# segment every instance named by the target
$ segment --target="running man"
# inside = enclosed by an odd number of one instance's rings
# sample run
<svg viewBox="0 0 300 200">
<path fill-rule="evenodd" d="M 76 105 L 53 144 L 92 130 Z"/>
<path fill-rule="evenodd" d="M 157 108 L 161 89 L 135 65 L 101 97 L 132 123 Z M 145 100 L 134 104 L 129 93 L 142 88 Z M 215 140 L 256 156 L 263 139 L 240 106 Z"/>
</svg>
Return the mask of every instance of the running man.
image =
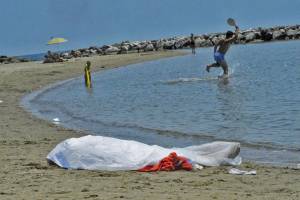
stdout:
<svg viewBox="0 0 300 200">
<path fill-rule="evenodd" d="M 235 26 L 236 29 L 234 34 L 232 31 L 228 31 L 226 34 L 226 38 L 219 41 L 214 47 L 214 59 L 216 62 L 206 66 L 207 73 L 208 72 L 209 72 L 211 67 L 222 67 L 223 71 L 224 72 L 222 76 L 223 78 L 227 78 L 228 76 L 228 67 L 227 63 L 225 59 L 225 55 L 228 50 L 229 49 L 231 44 L 238 38 L 239 28 L 238 26 Z"/>
</svg>

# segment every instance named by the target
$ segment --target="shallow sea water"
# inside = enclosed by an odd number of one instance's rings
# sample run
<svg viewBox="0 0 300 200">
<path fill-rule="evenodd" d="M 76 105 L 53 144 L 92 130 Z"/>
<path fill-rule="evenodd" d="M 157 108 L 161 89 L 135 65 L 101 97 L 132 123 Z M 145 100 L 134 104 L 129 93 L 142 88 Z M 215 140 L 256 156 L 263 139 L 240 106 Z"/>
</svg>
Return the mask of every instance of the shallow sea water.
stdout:
<svg viewBox="0 0 300 200">
<path fill-rule="evenodd" d="M 197 54 L 165 59 L 137 64 L 93 74 L 93 89 L 87 90 L 84 86 L 82 77 L 68 81 L 55 87 L 50 88 L 32 95 L 26 106 L 40 117 L 49 120 L 59 118 L 62 125 L 67 127 L 86 131 L 93 134 L 136 140 L 149 144 L 156 144 L 167 147 L 177 146 L 178 147 L 220 140 L 240 142 L 242 147 L 241 155 L 247 160 L 275 164 L 294 164 L 300 161 L 300 42 L 289 42 L 231 46 L 226 58 L 230 68 L 230 77 L 227 81 L 216 78 L 223 72 L 218 68 L 211 69 L 210 73 L 205 72 L 205 66 L 213 61 L 211 48 L 197 50 Z"/>
</svg>

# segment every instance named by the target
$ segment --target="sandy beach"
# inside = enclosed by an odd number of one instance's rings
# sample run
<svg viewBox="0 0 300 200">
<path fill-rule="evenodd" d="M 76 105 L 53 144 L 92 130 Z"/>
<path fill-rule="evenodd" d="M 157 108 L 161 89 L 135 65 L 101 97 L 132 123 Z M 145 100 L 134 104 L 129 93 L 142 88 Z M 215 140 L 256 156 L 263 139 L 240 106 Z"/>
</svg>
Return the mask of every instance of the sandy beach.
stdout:
<svg viewBox="0 0 300 200">
<path fill-rule="evenodd" d="M 94 171 L 80 170 L 66 170 L 53 166 L 49 166 L 46 160 L 47 154 L 61 141 L 68 138 L 81 136 L 85 133 L 80 133 L 60 127 L 34 117 L 20 106 L 20 100 L 24 95 L 58 81 L 75 77 L 82 76 L 84 63 L 89 59 L 92 63 L 92 71 L 99 71 L 130 64 L 167 57 L 182 55 L 186 53 L 178 51 L 166 51 L 143 54 L 132 54 L 101 56 L 72 60 L 64 63 L 46 64 L 35 62 L 0 65 L 0 100 L 4 101 L 0 105 L 0 155 L 1 159 L 0 178 L 0 200 L 10 199 L 14 200 L 19 199 L 37 200 L 52 199 L 137 199 L 227 199 L 300 199 L 300 170 L 257 165 L 249 163 L 245 163 L 237 168 L 248 170 L 254 169 L 258 171 L 256 176 L 245 176 L 232 175 L 227 172 L 231 167 L 206 168 L 200 171 L 185 172 L 185 171 L 151 173 Z"/>
</svg>

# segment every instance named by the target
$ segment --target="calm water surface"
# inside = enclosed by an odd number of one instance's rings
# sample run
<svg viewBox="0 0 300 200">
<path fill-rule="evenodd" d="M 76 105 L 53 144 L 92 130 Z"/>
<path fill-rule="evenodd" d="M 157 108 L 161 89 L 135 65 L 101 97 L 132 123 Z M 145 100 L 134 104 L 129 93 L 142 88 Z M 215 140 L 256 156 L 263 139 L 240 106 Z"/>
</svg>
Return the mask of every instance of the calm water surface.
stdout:
<svg viewBox="0 0 300 200">
<path fill-rule="evenodd" d="M 67 127 L 83 130 L 95 134 L 135 140 L 150 144 L 156 144 L 168 147 L 198 144 L 217 140 L 234 141 L 242 142 L 242 154 L 244 158 L 260 162 L 278 164 L 296 163 L 300 162 L 300 43 L 296 42 L 273 43 L 232 47 L 227 56 L 231 74 L 228 82 L 215 79 L 223 72 L 215 67 L 209 74 L 204 70 L 204 66 L 212 61 L 212 49 L 198 49 L 196 56 L 191 55 L 132 65 L 99 73 L 93 75 L 93 90 L 88 90 L 84 87 L 82 77 L 69 81 L 61 86 L 48 89 L 40 93 L 28 103 L 31 108 L 39 117 L 51 120 L 56 117 L 60 118 L 62 124 Z"/>
</svg>

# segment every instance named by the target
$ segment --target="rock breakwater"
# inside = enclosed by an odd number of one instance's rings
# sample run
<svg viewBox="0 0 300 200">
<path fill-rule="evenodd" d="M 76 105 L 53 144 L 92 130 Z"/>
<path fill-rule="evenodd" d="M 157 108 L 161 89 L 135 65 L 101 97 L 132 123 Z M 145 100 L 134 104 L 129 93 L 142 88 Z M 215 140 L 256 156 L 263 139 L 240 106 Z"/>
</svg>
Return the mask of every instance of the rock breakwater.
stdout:
<svg viewBox="0 0 300 200">
<path fill-rule="evenodd" d="M 0 56 L 0 64 L 5 64 L 14 63 L 27 62 L 31 61 L 29 59 L 16 57 Z"/>
<path fill-rule="evenodd" d="M 183 36 L 179 37 L 164 38 L 156 40 L 136 41 L 131 42 L 129 41 L 123 41 L 123 42 L 110 45 L 104 45 L 100 47 L 95 46 L 91 47 L 74 50 L 60 54 L 63 59 L 69 59 L 79 57 L 87 57 L 95 55 L 122 54 L 138 52 L 181 49 L 189 48 L 191 43 L 190 36 Z M 246 30 L 241 31 L 235 43 L 236 44 L 258 43 L 265 42 L 284 40 L 296 40 L 300 39 L 300 25 L 295 25 L 291 26 L 278 26 L 270 28 L 253 28 Z M 225 38 L 225 33 L 210 33 L 208 34 L 195 35 L 195 44 L 197 48 L 206 47 L 212 46 L 220 40 Z"/>
<path fill-rule="evenodd" d="M 131 42 L 129 41 L 125 41 L 118 43 L 110 45 L 96 46 L 92 46 L 88 48 L 83 48 L 75 50 L 66 51 L 62 53 L 55 53 L 55 60 L 53 56 L 46 55 L 44 61 L 45 63 L 54 62 L 61 62 L 65 61 L 69 59 L 81 57 L 88 57 L 96 55 L 124 54 L 131 53 L 136 53 L 152 51 L 168 50 L 181 49 L 189 48 L 191 43 L 190 36 L 177 36 L 179 37 L 163 38 L 156 40 L 135 41 Z M 290 26 L 279 26 L 268 28 L 251 28 L 246 30 L 242 30 L 238 36 L 238 38 L 234 44 L 240 44 L 257 43 L 275 41 L 297 40 L 300 39 L 300 25 L 292 25 Z M 194 34 L 195 42 L 195 47 L 200 48 L 208 47 L 212 46 L 220 40 L 225 38 L 225 33 L 210 33 L 208 34 L 204 34 L 198 35 Z M 0 56 L 0 64 L 3 63 L 27 62 L 29 60 L 15 57 Z"/>
</svg>

